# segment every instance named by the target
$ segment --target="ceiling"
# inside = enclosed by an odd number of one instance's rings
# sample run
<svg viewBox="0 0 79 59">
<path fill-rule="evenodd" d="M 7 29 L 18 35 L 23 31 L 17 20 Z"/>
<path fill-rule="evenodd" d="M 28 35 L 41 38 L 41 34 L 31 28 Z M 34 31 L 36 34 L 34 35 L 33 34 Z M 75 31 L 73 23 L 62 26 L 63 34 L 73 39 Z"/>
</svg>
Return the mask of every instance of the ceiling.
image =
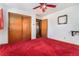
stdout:
<svg viewBox="0 0 79 59">
<path fill-rule="evenodd" d="M 47 12 L 42 12 L 40 9 L 40 8 L 34 10 L 32 9 L 40 4 L 37 3 L 6 3 L 5 5 L 10 7 L 13 8 L 17 8 L 21 10 L 28 11 L 26 10 L 34 12 L 36 15 L 41 16 L 47 15 L 61 10 L 65 8 L 71 7 L 72 6 L 79 5 L 79 3 L 49 3 L 47 4 L 52 4 L 56 5 L 56 8 L 49 8 L 45 11 Z"/>
</svg>

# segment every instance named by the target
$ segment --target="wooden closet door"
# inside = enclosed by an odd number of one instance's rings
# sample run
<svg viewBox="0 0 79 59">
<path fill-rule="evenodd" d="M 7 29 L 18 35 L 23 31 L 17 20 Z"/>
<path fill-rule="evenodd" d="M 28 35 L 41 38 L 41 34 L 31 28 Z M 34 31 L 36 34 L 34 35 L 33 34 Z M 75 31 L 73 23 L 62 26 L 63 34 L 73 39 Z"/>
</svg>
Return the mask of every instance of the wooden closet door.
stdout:
<svg viewBox="0 0 79 59">
<path fill-rule="evenodd" d="M 9 13 L 9 43 L 12 43 L 22 40 L 22 16 L 21 16 L 17 14 Z"/>
<path fill-rule="evenodd" d="M 41 37 L 45 37 L 46 39 L 47 35 L 47 31 L 48 25 L 47 19 L 43 19 L 42 21 L 41 19 Z"/>
<path fill-rule="evenodd" d="M 28 40 L 31 39 L 31 17 L 29 16 L 23 16 L 23 38 L 24 40 Z"/>
</svg>

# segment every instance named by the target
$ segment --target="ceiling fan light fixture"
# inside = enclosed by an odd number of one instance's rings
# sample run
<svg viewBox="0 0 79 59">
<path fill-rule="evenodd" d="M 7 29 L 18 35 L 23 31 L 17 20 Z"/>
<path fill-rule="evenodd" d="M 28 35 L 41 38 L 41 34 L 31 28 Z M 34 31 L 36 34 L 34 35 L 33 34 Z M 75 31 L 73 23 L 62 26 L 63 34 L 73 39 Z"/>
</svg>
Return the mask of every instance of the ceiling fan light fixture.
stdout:
<svg viewBox="0 0 79 59">
<path fill-rule="evenodd" d="M 53 5 L 45 3 L 40 3 L 40 6 L 38 6 L 32 9 L 35 9 L 40 8 L 44 13 L 46 11 L 47 7 L 54 8 L 57 6 L 55 5 Z"/>
<path fill-rule="evenodd" d="M 47 8 L 46 4 L 42 4 L 40 8 L 44 13 Z"/>
</svg>

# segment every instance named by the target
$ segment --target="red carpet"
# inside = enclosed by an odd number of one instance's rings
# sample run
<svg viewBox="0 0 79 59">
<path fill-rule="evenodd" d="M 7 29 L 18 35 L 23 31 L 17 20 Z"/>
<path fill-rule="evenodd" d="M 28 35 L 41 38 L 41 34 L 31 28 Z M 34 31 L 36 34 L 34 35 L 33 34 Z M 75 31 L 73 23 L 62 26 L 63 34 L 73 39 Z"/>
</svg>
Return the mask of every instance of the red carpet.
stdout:
<svg viewBox="0 0 79 59">
<path fill-rule="evenodd" d="M 79 46 L 76 45 L 63 42 L 57 41 L 53 39 L 43 38 L 38 38 L 40 39 L 36 39 L 29 41 L 24 41 L 9 45 L 10 44 L 2 45 L 0 47 L 0 55 L 3 56 L 79 56 Z"/>
</svg>

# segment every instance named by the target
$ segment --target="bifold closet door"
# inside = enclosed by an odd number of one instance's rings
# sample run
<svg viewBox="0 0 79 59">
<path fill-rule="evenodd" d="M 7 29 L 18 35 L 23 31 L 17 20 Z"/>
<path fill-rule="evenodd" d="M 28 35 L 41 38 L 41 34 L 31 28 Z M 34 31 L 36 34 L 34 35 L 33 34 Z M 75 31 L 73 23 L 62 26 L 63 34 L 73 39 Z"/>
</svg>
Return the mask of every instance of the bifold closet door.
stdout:
<svg viewBox="0 0 79 59">
<path fill-rule="evenodd" d="M 9 35 L 8 39 L 9 37 L 9 43 L 12 43 L 22 40 L 22 16 L 17 14 L 11 13 L 9 13 L 9 32 L 7 33 L 9 33 L 8 37 Z"/>
<path fill-rule="evenodd" d="M 30 40 L 31 38 L 31 17 L 29 16 L 23 16 L 23 39 L 26 40 Z"/>
<path fill-rule="evenodd" d="M 47 19 L 43 19 L 42 21 L 41 19 L 41 37 L 45 37 L 46 39 L 47 35 L 48 23 Z"/>
</svg>

